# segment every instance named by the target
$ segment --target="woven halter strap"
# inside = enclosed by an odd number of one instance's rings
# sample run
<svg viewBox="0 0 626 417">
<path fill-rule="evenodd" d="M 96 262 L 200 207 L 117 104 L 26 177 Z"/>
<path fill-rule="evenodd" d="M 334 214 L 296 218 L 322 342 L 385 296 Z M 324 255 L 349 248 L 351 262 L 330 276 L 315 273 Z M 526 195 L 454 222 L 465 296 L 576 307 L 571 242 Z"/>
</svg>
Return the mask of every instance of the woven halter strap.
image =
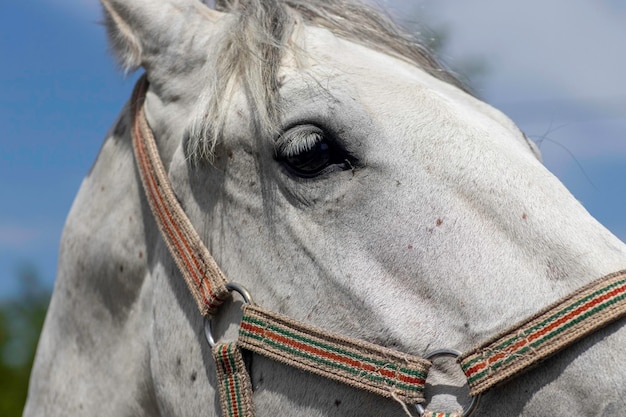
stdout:
<svg viewBox="0 0 626 417">
<path fill-rule="evenodd" d="M 253 417 L 251 382 L 239 350 L 245 349 L 297 368 L 408 404 L 420 404 L 424 402 L 425 381 L 431 364 L 429 360 L 337 334 L 299 322 L 251 304 L 244 305 L 238 340 L 233 343 L 223 343 L 212 346 L 216 364 L 222 412 L 229 417 Z M 557 352 L 614 321 L 626 316 L 626 271 L 619 271 L 593 282 L 465 354 L 461 355 L 458 360 L 466 376 L 472 396 L 478 396 L 494 386 L 518 375 Z M 213 315 L 229 294 L 228 282 L 179 204 L 163 166 L 153 134 L 148 124 L 143 107 L 149 83 L 144 75 L 138 82 L 131 98 L 132 138 L 135 157 L 146 197 L 161 234 L 203 316 Z M 458 416 L 462 413 L 440 413 L 424 410 L 422 416 Z"/>
<path fill-rule="evenodd" d="M 213 314 L 229 295 L 226 278 L 201 240 L 179 203 L 173 191 L 158 151 L 152 131 L 148 126 L 143 105 L 147 91 L 148 83 L 144 75 L 137 83 L 131 99 L 132 128 L 133 148 L 143 187 L 151 210 L 163 238 L 203 316 Z"/>
<path fill-rule="evenodd" d="M 626 271 L 619 271 L 597 280 L 556 302 L 528 319 L 524 320 L 478 347 L 461 356 L 459 360 L 470 387 L 470 395 L 479 395 L 492 387 L 517 375 L 577 341 L 619 319 L 626 316 Z"/>
</svg>

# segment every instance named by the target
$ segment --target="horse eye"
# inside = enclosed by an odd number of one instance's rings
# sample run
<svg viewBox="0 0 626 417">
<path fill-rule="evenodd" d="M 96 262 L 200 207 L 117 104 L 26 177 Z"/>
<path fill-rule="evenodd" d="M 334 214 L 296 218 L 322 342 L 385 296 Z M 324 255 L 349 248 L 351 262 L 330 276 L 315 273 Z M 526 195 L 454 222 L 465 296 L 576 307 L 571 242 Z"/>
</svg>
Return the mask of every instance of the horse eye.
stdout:
<svg viewBox="0 0 626 417">
<path fill-rule="evenodd" d="M 345 151 L 334 145 L 325 132 L 317 126 L 309 125 L 301 125 L 287 131 L 281 136 L 278 148 L 278 158 L 291 174 L 304 178 L 312 178 L 335 169 L 344 170 L 349 169 L 351 165 Z"/>
</svg>

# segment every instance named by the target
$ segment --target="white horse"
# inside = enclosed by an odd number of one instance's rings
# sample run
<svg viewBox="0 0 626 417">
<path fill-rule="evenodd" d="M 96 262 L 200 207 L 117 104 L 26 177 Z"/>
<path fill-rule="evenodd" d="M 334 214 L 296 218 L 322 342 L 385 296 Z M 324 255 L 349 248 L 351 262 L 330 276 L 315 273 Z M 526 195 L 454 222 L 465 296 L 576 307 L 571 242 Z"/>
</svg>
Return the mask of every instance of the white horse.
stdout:
<svg viewBox="0 0 626 417">
<path fill-rule="evenodd" d="M 376 13 L 346 0 L 223 0 L 213 9 L 197 0 L 102 0 L 112 49 L 126 70 L 144 67 L 150 85 L 144 107 L 175 192 L 198 233 L 228 277 L 247 287 L 260 305 L 311 324 L 419 356 L 439 348 L 468 349 L 594 279 L 626 267 L 626 246 L 598 223 L 542 164 L 536 148 L 506 116 L 470 95 L 422 49 Z M 63 234 L 58 277 L 33 370 L 25 416 L 215 416 L 220 415 L 214 363 L 203 334 L 203 320 L 159 234 L 140 185 L 131 147 L 128 105 L 109 134 L 71 209 Z M 623 416 L 626 409 L 626 329 L 620 321 L 592 335 L 511 382 L 494 389 L 482 397 L 479 416 Z M 390 400 L 302 372 L 257 355 L 252 362 L 253 398 L 258 416 L 399 416 L 411 411 Z M 452 368 L 429 382 L 441 409 L 457 409 L 456 390 L 464 381 Z"/>
</svg>

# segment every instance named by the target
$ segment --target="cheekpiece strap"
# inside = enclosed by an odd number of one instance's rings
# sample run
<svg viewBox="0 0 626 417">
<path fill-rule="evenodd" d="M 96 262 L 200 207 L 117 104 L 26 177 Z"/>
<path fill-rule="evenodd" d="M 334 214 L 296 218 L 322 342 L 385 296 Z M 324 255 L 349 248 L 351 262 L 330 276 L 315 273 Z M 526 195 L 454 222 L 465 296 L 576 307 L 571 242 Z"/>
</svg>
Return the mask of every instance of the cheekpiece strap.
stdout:
<svg viewBox="0 0 626 417">
<path fill-rule="evenodd" d="M 227 281 L 224 275 L 203 243 L 182 208 L 172 188 L 166 171 L 160 158 L 154 136 L 148 124 L 143 106 L 148 86 L 145 74 L 137 83 L 131 99 L 132 131 L 133 150 L 147 200 L 161 234 L 189 289 L 195 299 L 202 316 L 212 315 L 228 295 L 225 285 Z"/>
</svg>

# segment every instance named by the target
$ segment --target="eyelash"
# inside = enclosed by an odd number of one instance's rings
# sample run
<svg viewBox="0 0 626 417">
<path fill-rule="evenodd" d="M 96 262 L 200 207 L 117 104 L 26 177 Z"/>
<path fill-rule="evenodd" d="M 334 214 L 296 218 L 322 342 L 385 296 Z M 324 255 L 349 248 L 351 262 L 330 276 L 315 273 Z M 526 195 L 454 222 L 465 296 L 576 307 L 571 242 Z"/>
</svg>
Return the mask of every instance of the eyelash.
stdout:
<svg viewBox="0 0 626 417">
<path fill-rule="evenodd" d="M 345 170 L 353 168 L 352 157 L 333 140 L 332 136 L 318 126 L 312 125 L 300 125 L 286 131 L 280 138 L 281 143 L 277 149 L 277 158 L 290 174 L 302 178 L 315 178 L 335 170 Z"/>
</svg>

